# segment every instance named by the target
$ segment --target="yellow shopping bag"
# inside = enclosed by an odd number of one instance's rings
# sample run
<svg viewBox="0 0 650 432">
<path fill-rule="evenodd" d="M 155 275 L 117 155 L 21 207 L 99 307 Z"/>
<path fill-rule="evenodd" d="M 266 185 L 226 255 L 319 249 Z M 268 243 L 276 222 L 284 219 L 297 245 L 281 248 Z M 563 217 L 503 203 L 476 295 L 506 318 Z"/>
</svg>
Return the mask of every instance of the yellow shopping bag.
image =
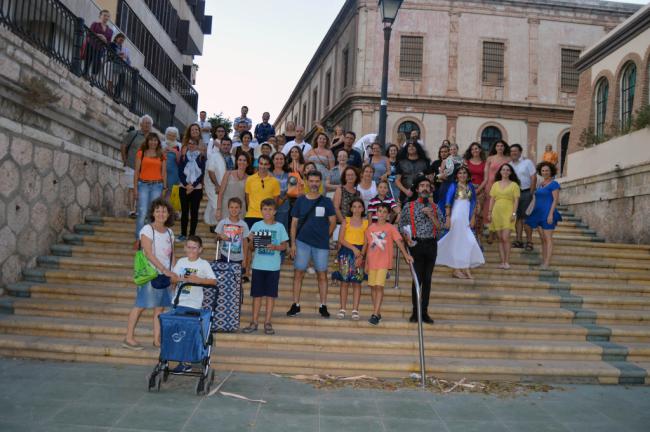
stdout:
<svg viewBox="0 0 650 432">
<path fill-rule="evenodd" d="M 178 185 L 173 185 L 171 192 L 170 199 L 170 203 L 176 212 L 181 211 L 180 194 L 179 189 L 180 191 L 180 186 Z"/>
</svg>

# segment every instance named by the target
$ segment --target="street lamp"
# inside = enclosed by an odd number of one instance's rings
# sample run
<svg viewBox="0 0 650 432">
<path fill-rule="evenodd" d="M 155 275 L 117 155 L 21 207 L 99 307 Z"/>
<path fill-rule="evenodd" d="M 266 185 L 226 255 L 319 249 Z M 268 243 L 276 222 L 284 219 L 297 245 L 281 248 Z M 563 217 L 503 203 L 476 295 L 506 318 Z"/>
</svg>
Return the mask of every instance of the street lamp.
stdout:
<svg viewBox="0 0 650 432">
<path fill-rule="evenodd" d="M 378 138 L 382 148 L 385 148 L 386 138 L 387 107 L 388 103 L 387 97 L 388 81 L 389 46 L 392 28 L 392 25 L 396 18 L 398 11 L 402 4 L 403 0 L 379 0 L 379 6 L 381 10 L 382 17 L 382 21 L 384 25 L 384 42 L 383 65 L 381 90 L 381 94 L 379 123 Z"/>
</svg>

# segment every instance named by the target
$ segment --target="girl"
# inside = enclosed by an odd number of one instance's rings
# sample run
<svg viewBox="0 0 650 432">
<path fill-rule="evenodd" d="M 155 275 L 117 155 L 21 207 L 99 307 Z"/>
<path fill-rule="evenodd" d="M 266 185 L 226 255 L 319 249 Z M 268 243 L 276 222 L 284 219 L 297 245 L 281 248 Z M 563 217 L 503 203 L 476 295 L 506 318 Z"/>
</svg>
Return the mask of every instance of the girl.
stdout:
<svg viewBox="0 0 650 432">
<path fill-rule="evenodd" d="M 476 201 L 476 193 L 471 181 L 471 177 L 467 167 L 461 166 L 457 172 L 457 182 L 451 185 L 444 200 L 446 216 L 445 227 L 449 232 L 438 241 L 438 251 L 436 264 L 446 266 L 454 269 L 452 275 L 457 278 L 464 279 L 474 279 L 469 269 L 484 264 L 485 260 L 471 228 L 475 225 Z"/>
<path fill-rule="evenodd" d="M 373 143 L 371 146 L 372 155 L 369 159 L 369 163 L 374 169 L 373 179 L 377 184 L 382 180 L 386 180 L 390 172 L 391 165 L 389 159 L 382 154 L 382 148 L 381 144 L 377 143 Z"/>
<path fill-rule="evenodd" d="M 318 133 L 315 140 L 315 145 L 312 149 L 308 151 L 305 157 L 308 161 L 313 163 L 318 171 L 320 171 L 324 179 L 328 178 L 330 169 L 334 167 L 334 155 L 329 149 L 329 139 L 325 133 Z"/>
<path fill-rule="evenodd" d="M 488 218 L 487 220 L 490 224 L 489 230 L 497 233 L 499 242 L 499 251 L 501 262 L 499 268 L 504 269 L 510 269 L 509 259 L 510 257 L 510 233 L 515 227 L 516 211 L 520 195 L 519 180 L 514 170 L 510 164 L 507 163 L 502 165 L 495 177 L 495 181 L 490 190 L 490 198 Z"/>
<path fill-rule="evenodd" d="M 244 131 L 240 133 L 241 145 L 236 147 L 234 150 L 236 159 L 240 154 L 245 153 L 249 156 L 251 161 L 255 161 L 254 148 L 251 147 L 250 144 L 252 140 L 252 134 L 248 131 Z"/>
<path fill-rule="evenodd" d="M 205 172 L 206 162 L 206 156 L 200 151 L 198 143 L 194 140 L 190 139 L 187 145 L 181 152 L 182 154 L 179 166 L 180 187 L 181 215 L 181 234 L 178 238 L 179 241 L 185 241 L 187 237 L 188 215 L 190 224 L 189 235 L 191 236 L 195 235 L 198 222 L 198 216 L 199 208 L 203 194 L 203 180 Z"/>
<path fill-rule="evenodd" d="M 397 171 L 397 156 L 399 152 L 398 145 L 392 144 L 388 146 L 386 152 L 386 156 L 388 160 L 390 166 L 387 177 L 388 182 L 391 196 L 397 201 L 399 200 L 399 190 L 395 183 Z"/>
<path fill-rule="evenodd" d="M 502 165 L 507 163 L 510 161 L 508 144 L 502 140 L 494 142 L 490 151 L 490 155 L 487 159 L 486 163 L 484 176 L 485 180 L 485 189 L 486 193 L 490 193 L 495 180 L 496 175 Z M 489 206 L 485 206 L 484 209 L 483 217 L 487 222 L 490 210 Z M 490 244 L 494 241 L 495 233 L 491 231 L 488 238 L 488 244 Z"/>
<path fill-rule="evenodd" d="M 163 195 L 167 190 L 167 171 L 165 162 L 166 158 L 164 154 L 159 136 L 155 132 L 150 132 L 146 137 L 142 145 L 136 154 L 134 172 L 134 197 L 138 208 L 135 233 L 136 239 L 140 237 L 140 231 L 144 224 L 148 208 L 153 201 Z"/>
<path fill-rule="evenodd" d="M 540 268 L 544 270 L 549 268 L 552 253 L 553 243 L 552 238 L 554 230 L 558 222 L 562 220 L 557 208 L 559 196 L 560 184 L 553 179 L 557 173 L 557 165 L 551 162 L 544 161 L 537 165 L 537 173 L 542 177 L 542 181 L 535 191 L 535 203 L 533 211 L 526 219 L 526 224 L 534 229 L 537 228 L 542 242 L 542 264 Z"/>
<path fill-rule="evenodd" d="M 438 159 L 432 162 L 429 172 L 428 176 L 433 182 L 434 189 L 433 194 L 434 202 L 438 203 L 439 199 L 439 193 L 441 186 L 442 182 L 446 179 L 445 170 L 445 166 L 447 158 L 449 157 L 450 149 L 449 145 L 444 144 L 439 148 L 438 155 Z"/>
<path fill-rule="evenodd" d="M 235 197 L 239 198 L 242 203 L 241 214 L 246 214 L 245 193 L 245 184 L 250 172 L 250 160 L 247 153 L 243 153 L 235 159 L 237 170 L 227 171 L 221 183 L 218 196 L 219 198 L 216 213 L 216 219 L 219 220 L 223 219 L 222 209 L 227 209 L 229 200 Z"/>
<path fill-rule="evenodd" d="M 337 154 L 337 165 L 332 168 L 326 181 L 326 189 L 328 194 L 331 194 L 330 198 L 332 198 L 335 191 L 341 184 L 341 176 L 343 172 L 347 166 L 349 155 L 345 149 L 341 149 Z"/>
<path fill-rule="evenodd" d="M 334 135 L 332 138 L 332 147 L 343 143 L 344 135 L 344 130 L 340 125 L 336 125 L 334 129 Z"/>
<path fill-rule="evenodd" d="M 201 152 L 205 155 L 207 155 L 207 144 L 209 143 L 204 143 L 202 140 L 200 125 L 196 123 L 193 123 L 186 129 L 182 140 L 182 144 L 183 148 L 187 149 L 187 146 L 190 140 L 194 140 L 197 144 Z"/>
<path fill-rule="evenodd" d="M 339 268 L 338 272 L 333 272 L 332 279 L 340 281 L 340 309 L 337 315 L 338 319 L 345 319 L 348 291 L 350 284 L 353 289 L 353 309 L 351 314 L 352 320 L 359 320 L 359 314 L 358 310 L 360 301 L 361 291 L 361 283 L 364 277 L 363 262 L 363 250 L 365 246 L 365 233 L 368 226 L 368 221 L 365 217 L 363 200 L 357 197 L 352 200 L 350 204 L 350 211 L 341 225 L 339 236 L 338 238 L 340 247 L 337 256 Z"/>
<path fill-rule="evenodd" d="M 280 151 L 273 154 L 272 161 L 271 174 L 279 181 L 281 192 L 279 198 L 275 219 L 284 226 L 287 232 L 289 232 L 289 203 L 287 195 L 288 183 L 288 174 L 285 154 Z"/>
<path fill-rule="evenodd" d="M 473 142 L 465 153 L 464 157 L 466 165 L 470 174 L 471 182 L 475 190 L 476 198 L 476 204 L 474 210 L 474 232 L 479 246 L 481 246 L 481 242 L 483 227 L 483 210 L 486 196 L 485 157 L 484 153 L 479 143 Z"/>
<path fill-rule="evenodd" d="M 377 221 L 377 216 L 376 212 L 379 205 L 382 204 L 387 204 L 391 210 L 387 220 L 391 223 L 395 220 L 399 218 L 400 208 L 393 196 L 390 195 L 389 186 L 388 181 L 382 180 L 377 185 L 377 195 L 370 200 L 367 210 L 368 218 L 371 223 Z"/>
<path fill-rule="evenodd" d="M 360 195 L 364 202 L 364 207 L 367 207 L 370 200 L 377 195 L 377 187 L 375 181 L 373 180 L 374 174 L 374 170 L 373 165 L 365 164 L 362 169 L 361 180 L 357 186 L 357 190 L 359 191 Z"/>
</svg>

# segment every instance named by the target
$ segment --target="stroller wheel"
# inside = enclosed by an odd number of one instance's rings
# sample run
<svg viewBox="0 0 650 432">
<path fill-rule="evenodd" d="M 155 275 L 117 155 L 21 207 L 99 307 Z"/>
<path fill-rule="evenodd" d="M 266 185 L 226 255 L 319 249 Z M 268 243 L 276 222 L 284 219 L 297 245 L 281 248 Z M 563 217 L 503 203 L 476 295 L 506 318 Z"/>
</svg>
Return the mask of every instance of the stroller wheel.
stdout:
<svg viewBox="0 0 650 432">
<path fill-rule="evenodd" d="M 205 384 L 205 378 L 202 376 L 201 376 L 198 381 L 196 387 L 196 393 L 197 395 L 201 395 L 204 394 Z"/>
<path fill-rule="evenodd" d="M 160 378 L 158 373 L 154 371 L 150 375 L 148 381 L 148 391 L 152 391 L 155 387 L 158 391 L 160 387 Z"/>
</svg>

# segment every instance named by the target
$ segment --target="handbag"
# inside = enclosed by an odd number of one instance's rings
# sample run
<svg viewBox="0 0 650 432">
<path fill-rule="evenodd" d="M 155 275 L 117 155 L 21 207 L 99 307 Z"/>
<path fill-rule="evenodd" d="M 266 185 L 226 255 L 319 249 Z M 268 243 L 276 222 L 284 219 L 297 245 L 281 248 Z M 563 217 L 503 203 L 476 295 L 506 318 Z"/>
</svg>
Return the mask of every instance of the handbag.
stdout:
<svg viewBox="0 0 650 432">
<path fill-rule="evenodd" d="M 304 191 L 304 184 L 300 175 L 298 172 L 290 172 L 288 175 L 288 180 L 287 182 L 288 186 L 286 195 L 290 198 L 296 198 L 301 195 Z"/>
<path fill-rule="evenodd" d="M 170 203 L 176 212 L 181 211 L 180 194 L 180 185 L 173 185 L 172 188 L 169 199 Z"/>
<path fill-rule="evenodd" d="M 138 250 L 134 259 L 134 282 L 138 285 L 143 285 L 150 281 L 152 288 L 157 289 L 167 289 L 171 284 L 171 278 L 163 274 L 159 274 L 157 270 L 149 261 L 142 250 Z M 147 272 L 146 277 L 141 277 L 137 278 L 137 265 L 141 268 L 147 267 Z M 170 240 L 172 244 L 172 252 L 169 259 L 169 267 L 171 270 L 174 248 L 171 236 L 171 232 L 168 228 L 168 235 L 170 236 Z M 155 231 L 152 225 L 153 237 L 153 244 L 152 248 L 155 252 Z"/>
<path fill-rule="evenodd" d="M 134 269 L 133 280 L 135 284 L 139 286 L 151 281 L 157 277 L 158 273 L 156 269 L 149 261 L 144 254 L 143 250 L 138 250 L 135 255 L 134 260 Z"/>
</svg>

